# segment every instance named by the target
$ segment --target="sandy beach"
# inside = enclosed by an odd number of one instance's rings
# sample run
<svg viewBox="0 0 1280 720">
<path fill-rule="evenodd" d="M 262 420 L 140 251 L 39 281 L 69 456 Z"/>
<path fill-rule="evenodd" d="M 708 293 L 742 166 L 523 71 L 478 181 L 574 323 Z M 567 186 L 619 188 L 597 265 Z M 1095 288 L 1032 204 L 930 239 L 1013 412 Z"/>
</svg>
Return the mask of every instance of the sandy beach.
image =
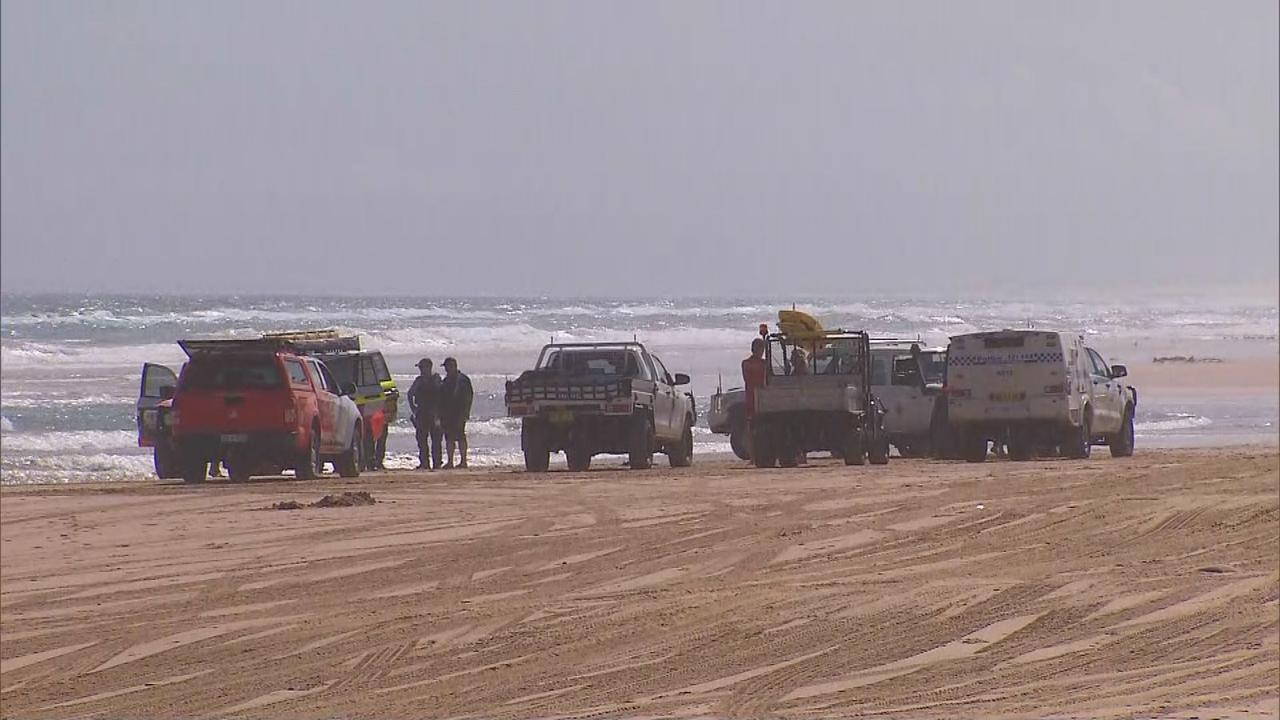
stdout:
<svg viewBox="0 0 1280 720">
<path fill-rule="evenodd" d="M 0 701 L 3 717 L 539 717 L 684 716 L 1091 717 L 1273 717 L 1280 709 L 1280 534 L 1279 455 L 1273 446 L 1224 450 L 1150 450 L 1129 459 L 984 464 L 897 460 L 887 467 L 848 468 L 822 459 L 802 469 L 759 471 L 734 461 L 702 462 L 690 469 L 630 472 L 603 462 L 593 472 L 533 476 L 514 471 L 376 474 L 349 481 L 91 485 L 6 489 L 0 496 Z M 370 492 L 374 505 L 320 508 L 307 505 L 345 490 Z M 270 509 L 291 499 L 302 509 Z"/>
</svg>

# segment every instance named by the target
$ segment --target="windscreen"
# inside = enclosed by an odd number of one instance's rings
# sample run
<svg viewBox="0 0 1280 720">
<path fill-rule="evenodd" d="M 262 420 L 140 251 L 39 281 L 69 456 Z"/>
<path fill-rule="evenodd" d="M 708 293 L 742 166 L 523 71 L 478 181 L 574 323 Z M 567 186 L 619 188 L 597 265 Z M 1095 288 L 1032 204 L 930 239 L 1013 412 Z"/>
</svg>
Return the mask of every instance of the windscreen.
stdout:
<svg viewBox="0 0 1280 720">
<path fill-rule="evenodd" d="M 552 370 L 571 376 L 593 376 L 636 377 L 641 375 L 641 368 L 635 353 L 627 350 L 574 349 L 552 351 L 545 358 L 541 369 Z"/>
<path fill-rule="evenodd" d="M 783 338 L 770 338 L 770 370 L 773 375 L 796 375 L 811 374 L 834 375 L 851 375 L 861 373 L 863 349 L 855 338 L 831 338 L 814 342 L 810 341 L 790 342 Z"/>
<path fill-rule="evenodd" d="M 183 389 L 236 391 L 240 390 L 283 388 L 283 380 L 275 358 L 271 356 L 220 356 L 194 359 L 189 362 L 182 378 Z"/>
</svg>

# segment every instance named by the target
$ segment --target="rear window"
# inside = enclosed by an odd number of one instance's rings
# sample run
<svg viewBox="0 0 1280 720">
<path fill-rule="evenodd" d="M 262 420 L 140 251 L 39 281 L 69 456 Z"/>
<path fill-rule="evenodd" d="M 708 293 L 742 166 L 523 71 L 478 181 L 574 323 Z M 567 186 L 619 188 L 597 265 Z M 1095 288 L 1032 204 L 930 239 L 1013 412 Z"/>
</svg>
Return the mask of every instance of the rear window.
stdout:
<svg viewBox="0 0 1280 720">
<path fill-rule="evenodd" d="M 283 379 L 279 368 L 274 357 L 220 357 L 198 359 L 190 361 L 182 378 L 183 389 L 214 390 L 230 390 L 271 389 L 283 387 Z"/>
<path fill-rule="evenodd" d="M 557 370 L 567 375 L 582 376 L 580 375 L 627 376 L 632 377 L 641 375 L 640 364 L 634 353 L 626 350 L 577 350 L 573 351 L 558 351 L 550 354 L 543 368 Z"/>
<path fill-rule="evenodd" d="M 1009 336 L 987 337 L 983 341 L 985 349 L 996 349 L 1019 348 L 1024 347 L 1025 341 L 1025 337 L 1021 335 Z"/>
<path fill-rule="evenodd" d="M 356 375 L 358 369 L 356 356 L 320 356 L 328 369 L 339 383 L 358 383 Z"/>
</svg>

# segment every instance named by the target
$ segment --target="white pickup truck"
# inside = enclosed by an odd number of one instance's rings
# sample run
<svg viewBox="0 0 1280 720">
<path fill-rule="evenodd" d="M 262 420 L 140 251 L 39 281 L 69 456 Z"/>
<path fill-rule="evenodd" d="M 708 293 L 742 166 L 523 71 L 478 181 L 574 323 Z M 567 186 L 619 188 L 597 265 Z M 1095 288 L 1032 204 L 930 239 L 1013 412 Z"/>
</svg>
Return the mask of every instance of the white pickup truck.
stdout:
<svg viewBox="0 0 1280 720">
<path fill-rule="evenodd" d="M 1137 403 L 1137 391 L 1123 382 L 1128 370 L 1122 365 L 1108 365 L 1097 351 L 1086 346 L 1080 336 L 1062 332 L 1031 330 L 1006 330 L 952 336 L 947 355 L 946 388 L 948 422 L 964 458 L 977 463 L 987 459 L 989 442 L 1007 443 L 1010 457 L 1019 461 L 1041 454 L 1058 454 L 1075 458 L 1088 458 L 1092 445 L 1108 445 L 1114 457 L 1132 456 L 1134 448 L 1134 415 Z"/>
<path fill-rule="evenodd" d="M 692 394 L 679 388 L 690 383 L 687 374 L 670 374 L 659 358 L 637 342 L 616 343 L 554 343 L 543 347 L 535 368 L 506 383 L 505 403 L 510 417 L 522 418 L 522 447 L 527 472 L 546 472 L 551 452 L 564 451 L 570 470 L 588 470 L 594 454 L 628 454 L 630 469 L 649 469 L 654 452 L 666 453 L 673 468 L 693 464 L 693 429 L 697 414 Z"/>
</svg>

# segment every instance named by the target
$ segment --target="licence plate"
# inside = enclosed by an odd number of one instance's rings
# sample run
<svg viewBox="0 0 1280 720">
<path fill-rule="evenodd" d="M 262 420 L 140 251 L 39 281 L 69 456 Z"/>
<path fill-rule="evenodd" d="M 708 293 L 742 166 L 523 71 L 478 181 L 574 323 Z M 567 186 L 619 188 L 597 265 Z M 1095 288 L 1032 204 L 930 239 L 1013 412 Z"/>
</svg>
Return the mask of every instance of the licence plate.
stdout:
<svg viewBox="0 0 1280 720">
<path fill-rule="evenodd" d="M 227 443 L 244 443 L 248 441 L 248 434 L 223 434 L 221 437 L 222 442 Z"/>
<path fill-rule="evenodd" d="M 549 421 L 556 424 L 571 424 L 573 421 L 573 414 L 571 411 L 563 410 L 553 411 L 549 413 Z"/>
<path fill-rule="evenodd" d="M 1026 398 L 1026 392 L 1017 392 L 1009 391 L 1007 392 L 997 392 L 991 394 L 991 400 L 998 402 L 1015 402 L 1024 401 Z"/>
</svg>

